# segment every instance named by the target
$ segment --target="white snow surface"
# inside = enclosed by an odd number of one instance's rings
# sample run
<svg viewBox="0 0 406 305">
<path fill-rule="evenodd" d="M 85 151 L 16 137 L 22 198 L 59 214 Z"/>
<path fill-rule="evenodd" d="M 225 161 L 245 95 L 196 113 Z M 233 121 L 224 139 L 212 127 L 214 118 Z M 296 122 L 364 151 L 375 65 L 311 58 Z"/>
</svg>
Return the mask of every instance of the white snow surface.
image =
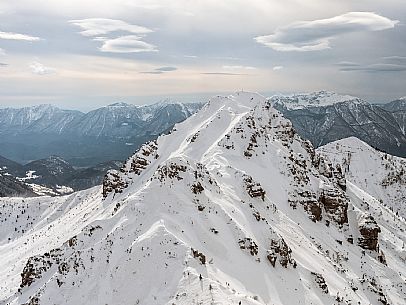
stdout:
<svg viewBox="0 0 406 305">
<path fill-rule="evenodd" d="M 374 197 L 386 206 L 406 219 L 406 159 L 390 155 L 386 153 L 378 151 L 359 139 L 354 137 L 350 137 L 330 143 L 317 149 L 317 152 L 328 157 L 334 165 L 339 164 L 345 173 L 347 180 L 356 185 Z"/>
<path fill-rule="evenodd" d="M 214 96 L 197 114 L 176 126 L 170 135 L 162 136 L 154 143 L 147 144 L 128 160 L 121 172 L 117 172 L 121 182 L 129 186 L 118 192 L 111 192 L 103 199 L 102 186 L 56 198 L 0 198 L 0 304 L 234 304 L 383 304 L 405 305 L 406 292 L 405 235 L 406 223 L 356 184 L 348 182 L 345 195 L 333 180 L 322 175 L 312 163 L 314 148 L 293 131 L 291 123 L 270 106 L 270 102 L 258 94 L 239 92 L 229 97 Z M 294 209 L 287 200 L 298 192 L 307 192 L 316 198 L 324 190 L 331 190 L 348 199 L 348 223 L 341 225 L 334 221 L 334 212 L 322 211 L 322 221 L 312 221 L 300 203 Z M 371 214 L 380 227 L 379 245 L 386 257 L 386 265 L 378 261 L 378 252 L 362 249 L 356 244 L 359 235 L 358 220 L 367 213 Z M 271 251 L 274 244 L 286 244 L 291 250 L 286 268 L 282 264 L 282 254 Z M 253 181 L 254 189 L 265 191 L 263 198 L 250 196 L 248 181 Z M 147 161 L 140 171 L 134 171 L 133 165 L 142 158 Z M 277 259 L 274 267 L 267 258 L 272 252 Z M 146 155 L 146 149 L 157 146 L 157 151 Z M 323 289 L 320 278 L 325 282 L 327 289 Z M 350 237 L 354 238 L 353 244 L 346 240 Z"/>
</svg>

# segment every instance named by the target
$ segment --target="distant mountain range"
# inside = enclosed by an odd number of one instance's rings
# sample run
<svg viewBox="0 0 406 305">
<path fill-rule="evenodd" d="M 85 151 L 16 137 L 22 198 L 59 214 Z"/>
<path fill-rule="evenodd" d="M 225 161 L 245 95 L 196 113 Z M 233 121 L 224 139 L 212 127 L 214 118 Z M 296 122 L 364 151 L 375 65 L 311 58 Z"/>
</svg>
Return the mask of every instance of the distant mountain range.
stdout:
<svg viewBox="0 0 406 305">
<path fill-rule="evenodd" d="M 299 94 L 288 96 L 273 96 L 270 99 L 275 108 L 282 112 L 286 118 L 290 120 L 297 131 L 301 136 L 310 140 L 315 147 L 318 147 L 343 138 L 352 137 L 356 137 L 376 148 L 397 156 L 406 157 L 406 98 L 399 99 L 386 104 L 380 104 L 374 105 L 355 97 L 323 91 L 306 94 Z"/>
<path fill-rule="evenodd" d="M 0 155 L 24 164 L 34 160 L 46 158 L 51 155 L 58 155 L 69 161 L 73 166 L 93 166 L 102 162 L 113 160 L 124 160 L 130 155 L 143 143 L 155 138 L 159 135 L 170 130 L 174 124 L 182 121 L 197 111 L 203 105 L 199 103 L 178 103 L 167 100 L 153 105 L 139 106 L 123 103 L 117 103 L 85 113 L 78 111 L 60 109 L 51 105 L 44 105 L 21 108 L 10 108 L 0 109 Z"/>
<path fill-rule="evenodd" d="M 4 197 L 23 196 L 23 197 L 49 195 L 54 196 L 67 194 L 92 187 L 96 185 L 100 185 L 107 171 L 111 169 L 118 170 L 122 165 L 123 161 L 107 161 L 91 167 L 85 168 L 76 168 L 60 157 L 56 156 L 51 156 L 47 158 L 34 161 L 24 165 L 19 164 L 6 158 L 0 156 L 0 197 Z"/>
</svg>

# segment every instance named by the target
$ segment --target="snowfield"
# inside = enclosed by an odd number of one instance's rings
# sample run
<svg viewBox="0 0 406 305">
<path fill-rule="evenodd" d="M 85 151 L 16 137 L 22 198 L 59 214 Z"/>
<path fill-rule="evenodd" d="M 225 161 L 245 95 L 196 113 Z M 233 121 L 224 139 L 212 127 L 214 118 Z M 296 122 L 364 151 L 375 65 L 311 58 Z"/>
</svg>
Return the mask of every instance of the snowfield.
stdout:
<svg viewBox="0 0 406 305">
<path fill-rule="evenodd" d="M 175 127 L 172 133 L 146 144 L 126 162 L 120 171 L 110 171 L 101 186 L 59 198 L 0 198 L 0 304 L 149 304 L 288 304 L 406 304 L 406 276 L 405 221 L 381 203 L 367 188 L 344 176 L 347 171 L 335 165 L 323 153 L 317 154 L 310 142 L 301 139 L 294 130 L 291 123 L 272 107 L 270 102 L 258 94 L 239 92 L 229 97 L 215 96 L 197 113 Z"/>
</svg>

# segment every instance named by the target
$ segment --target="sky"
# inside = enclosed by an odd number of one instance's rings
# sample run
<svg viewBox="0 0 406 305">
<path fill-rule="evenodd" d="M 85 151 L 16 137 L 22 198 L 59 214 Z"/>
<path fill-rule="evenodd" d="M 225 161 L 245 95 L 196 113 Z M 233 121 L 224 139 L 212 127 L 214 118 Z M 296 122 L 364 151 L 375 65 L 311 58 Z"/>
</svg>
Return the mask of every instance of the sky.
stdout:
<svg viewBox="0 0 406 305">
<path fill-rule="evenodd" d="M 227 94 L 240 90 L 255 91 L 266 95 L 325 90 L 357 96 L 372 102 L 386 102 L 406 95 L 406 6 L 403 0 L 215 0 L 0 0 L 0 107 L 19 107 L 37 104 L 54 104 L 64 108 L 88 110 L 119 101 L 137 104 L 148 104 L 167 98 L 184 101 L 201 101 L 215 94 Z"/>
</svg>

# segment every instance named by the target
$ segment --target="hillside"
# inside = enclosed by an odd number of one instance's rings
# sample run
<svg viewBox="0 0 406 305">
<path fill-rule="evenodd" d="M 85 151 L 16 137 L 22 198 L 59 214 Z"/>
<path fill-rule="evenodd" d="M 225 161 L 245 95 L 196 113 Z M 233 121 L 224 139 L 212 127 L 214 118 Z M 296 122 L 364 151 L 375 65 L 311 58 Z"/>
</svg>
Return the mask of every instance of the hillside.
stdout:
<svg viewBox="0 0 406 305">
<path fill-rule="evenodd" d="M 404 113 L 395 111 L 400 104 L 396 101 L 386 105 L 373 105 L 358 98 L 325 91 L 320 91 L 307 94 L 303 94 L 288 96 L 273 96 L 270 99 L 275 108 L 282 112 L 286 118 L 292 121 L 293 125 L 301 136 L 311 141 L 315 147 L 321 146 L 337 140 L 349 137 L 356 137 L 372 146 L 380 149 L 394 155 L 406 157 L 406 141 Z"/>
<path fill-rule="evenodd" d="M 330 143 L 317 149 L 317 152 L 327 157 L 332 162 L 333 166 L 339 165 L 343 170 L 347 180 L 356 185 L 374 197 L 393 211 L 406 219 L 406 159 L 397 157 L 378 151 L 367 144 L 356 138 L 352 137 Z"/>
<path fill-rule="evenodd" d="M 372 197 L 344 178 L 340 169 L 329 166 L 329 161 L 317 155 L 309 142 L 300 138 L 289 121 L 281 116 L 264 97 L 256 94 L 240 92 L 228 97 L 215 97 L 195 115 L 176 126 L 171 133 L 145 145 L 129 159 L 120 171 L 110 171 L 100 187 L 53 199 L 0 199 L 2 230 L 0 234 L 0 300 L 8 304 L 277 304 L 403 304 L 406 297 L 405 237 L 406 223 Z"/>
<path fill-rule="evenodd" d="M 113 160 L 124 160 L 144 143 L 154 139 L 159 135 L 171 129 L 174 124 L 182 121 L 197 111 L 203 105 L 199 103 L 180 103 L 167 100 L 151 105 L 139 106 L 123 103 L 116 103 L 84 113 L 78 111 L 64 110 L 51 105 L 44 105 L 21 108 L 12 108 L 0 109 L 0 155 L 23 164 L 36 160 L 48 158 L 51 154 L 60 156 L 75 166 L 88 167 Z"/>
</svg>

